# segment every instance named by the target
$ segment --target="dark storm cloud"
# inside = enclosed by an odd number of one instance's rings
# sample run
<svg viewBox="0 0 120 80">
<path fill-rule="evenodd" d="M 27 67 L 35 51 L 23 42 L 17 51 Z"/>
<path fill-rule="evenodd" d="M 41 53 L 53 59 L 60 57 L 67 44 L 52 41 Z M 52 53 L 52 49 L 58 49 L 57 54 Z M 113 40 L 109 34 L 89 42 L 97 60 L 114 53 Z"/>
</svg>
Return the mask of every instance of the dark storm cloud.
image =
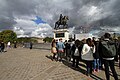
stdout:
<svg viewBox="0 0 120 80">
<path fill-rule="evenodd" d="M 16 25 L 15 17 L 17 16 L 18 17 L 28 15 L 26 16 L 33 14 L 34 14 L 35 10 L 34 12 L 34 8 L 37 7 L 34 5 L 38 4 L 34 2 L 34 0 L 33 1 L 29 1 L 29 2 L 25 0 L 0 0 L 0 27 L 1 31 L 3 29 L 11 29 L 12 28 L 15 23 Z"/>
<path fill-rule="evenodd" d="M 71 27 L 75 26 L 77 30 L 81 29 L 81 25 L 83 27 L 86 25 L 91 25 L 87 27 L 89 27 L 98 26 L 96 27 L 103 26 L 112 26 L 110 27 L 119 26 L 120 24 L 120 4 L 120 0 L 0 0 L 0 29 L 7 28 L 10 26 L 9 28 L 10 28 L 15 24 L 17 24 L 15 20 L 15 18 L 20 18 L 24 16 L 29 16 L 27 17 L 36 16 L 40 16 L 44 21 L 49 22 L 47 23 L 51 25 L 51 27 L 55 27 L 54 26 L 55 21 L 57 21 L 59 17 L 59 14 L 61 14 L 69 16 L 69 23 L 68 21 L 69 27 Z M 95 9 L 96 9 L 96 12 L 93 12 L 90 10 Z"/>
<path fill-rule="evenodd" d="M 76 30 L 82 29 L 81 28 L 80 26 L 82 25 L 84 28 L 86 24 L 87 24 L 91 25 L 88 27 L 97 27 L 97 29 L 101 29 L 98 27 L 103 26 L 107 26 L 111 27 L 120 26 L 120 7 L 119 3 L 120 5 L 120 0 L 88 0 L 90 1 L 86 0 L 83 0 L 79 2 L 78 1 L 80 0 L 75 1 L 77 2 L 73 2 L 73 5 L 74 7 L 72 11 L 73 12 L 72 14 L 76 16 L 72 16 L 72 18 L 70 22 L 73 22 L 70 24 L 75 25 L 80 27 L 76 27 Z M 94 15 L 95 16 L 88 16 L 83 14 L 86 14 L 86 10 L 89 10 L 91 6 L 93 6 L 97 7 L 100 11 L 99 13 Z M 100 17 L 97 19 L 95 18 Z M 79 11 L 79 13 L 76 12 Z"/>
<path fill-rule="evenodd" d="M 13 24 L 17 24 L 16 23 L 14 20 L 10 19 L 6 19 L 2 18 L 4 19 L 0 19 L 0 30 L 8 29 L 12 29 Z"/>
<path fill-rule="evenodd" d="M 26 0 L 7 0 L 7 4 L 9 8 L 10 12 L 11 10 L 13 14 L 20 15 L 27 15 L 34 14 L 34 9 L 35 9 L 37 4 L 35 0 L 30 0 L 32 1 Z"/>
</svg>

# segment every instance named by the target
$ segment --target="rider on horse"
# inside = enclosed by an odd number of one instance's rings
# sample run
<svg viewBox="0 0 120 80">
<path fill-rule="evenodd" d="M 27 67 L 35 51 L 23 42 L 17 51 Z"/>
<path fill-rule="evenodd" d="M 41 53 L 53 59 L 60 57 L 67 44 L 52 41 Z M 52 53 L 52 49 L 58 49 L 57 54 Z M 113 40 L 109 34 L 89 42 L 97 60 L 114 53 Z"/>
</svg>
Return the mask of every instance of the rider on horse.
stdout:
<svg viewBox="0 0 120 80">
<path fill-rule="evenodd" d="M 68 19 L 69 21 L 68 16 L 64 16 L 63 18 L 62 14 L 60 14 L 60 18 L 59 19 L 55 24 L 55 29 L 59 28 L 60 25 L 63 25 L 63 27 L 67 26 L 67 21 Z"/>
</svg>

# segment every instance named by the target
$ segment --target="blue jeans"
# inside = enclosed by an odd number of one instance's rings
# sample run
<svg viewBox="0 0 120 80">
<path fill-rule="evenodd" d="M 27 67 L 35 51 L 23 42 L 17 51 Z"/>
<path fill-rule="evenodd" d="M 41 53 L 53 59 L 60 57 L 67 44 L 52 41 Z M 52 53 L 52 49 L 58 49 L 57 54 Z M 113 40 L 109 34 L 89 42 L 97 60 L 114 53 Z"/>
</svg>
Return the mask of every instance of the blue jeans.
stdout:
<svg viewBox="0 0 120 80">
<path fill-rule="evenodd" d="M 94 69 L 99 69 L 100 66 L 99 59 L 94 59 L 93 66 Z"/>
</svg>

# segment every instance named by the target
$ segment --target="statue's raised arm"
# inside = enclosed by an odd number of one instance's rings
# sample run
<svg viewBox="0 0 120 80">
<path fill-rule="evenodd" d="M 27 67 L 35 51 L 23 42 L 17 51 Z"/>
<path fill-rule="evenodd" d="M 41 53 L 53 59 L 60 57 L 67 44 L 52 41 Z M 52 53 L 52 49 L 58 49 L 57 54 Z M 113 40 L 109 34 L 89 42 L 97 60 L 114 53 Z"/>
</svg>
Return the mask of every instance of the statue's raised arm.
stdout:
<svg viewBox="0 0 120 80">
<path fill-rule="evenodd" d="M 63 15 L 61 13 L 60 16 L 59 20 L 62 21 Z"/>
</svg>

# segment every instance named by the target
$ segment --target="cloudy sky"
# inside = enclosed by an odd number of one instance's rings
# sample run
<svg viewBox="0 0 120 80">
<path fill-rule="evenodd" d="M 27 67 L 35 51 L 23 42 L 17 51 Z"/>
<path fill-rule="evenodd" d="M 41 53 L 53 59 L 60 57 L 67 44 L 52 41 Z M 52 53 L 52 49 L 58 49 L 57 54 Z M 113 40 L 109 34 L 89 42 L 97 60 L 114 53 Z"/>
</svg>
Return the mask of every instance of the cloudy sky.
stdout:
<svg viewBox="0 0 120 80">
<path fill-rule="evenodd" d="M 120 0 L 29 0 L 0 0 L 0 31 L 7 29 L 10 29 L 15 31 L 19 37 L 26 36 L 36 36 L 41 37 L 48 36 L 52 36 L 52 29 L 54 28 L 54 24 L 58 19 L 60 14 L 62 14 L 70 17 L 68 23 L 69 27 L 72 32 L 70 33 L 79 33 L 81 29 L 86 31 L 87 32 L 95 33 L 97 32 L 109 30 L 110 31 L 120 32 Z M 39 16 L 45 23 L 36 24 L 33 20 L 36 20 L 36 16 Z"/>
</svg>

